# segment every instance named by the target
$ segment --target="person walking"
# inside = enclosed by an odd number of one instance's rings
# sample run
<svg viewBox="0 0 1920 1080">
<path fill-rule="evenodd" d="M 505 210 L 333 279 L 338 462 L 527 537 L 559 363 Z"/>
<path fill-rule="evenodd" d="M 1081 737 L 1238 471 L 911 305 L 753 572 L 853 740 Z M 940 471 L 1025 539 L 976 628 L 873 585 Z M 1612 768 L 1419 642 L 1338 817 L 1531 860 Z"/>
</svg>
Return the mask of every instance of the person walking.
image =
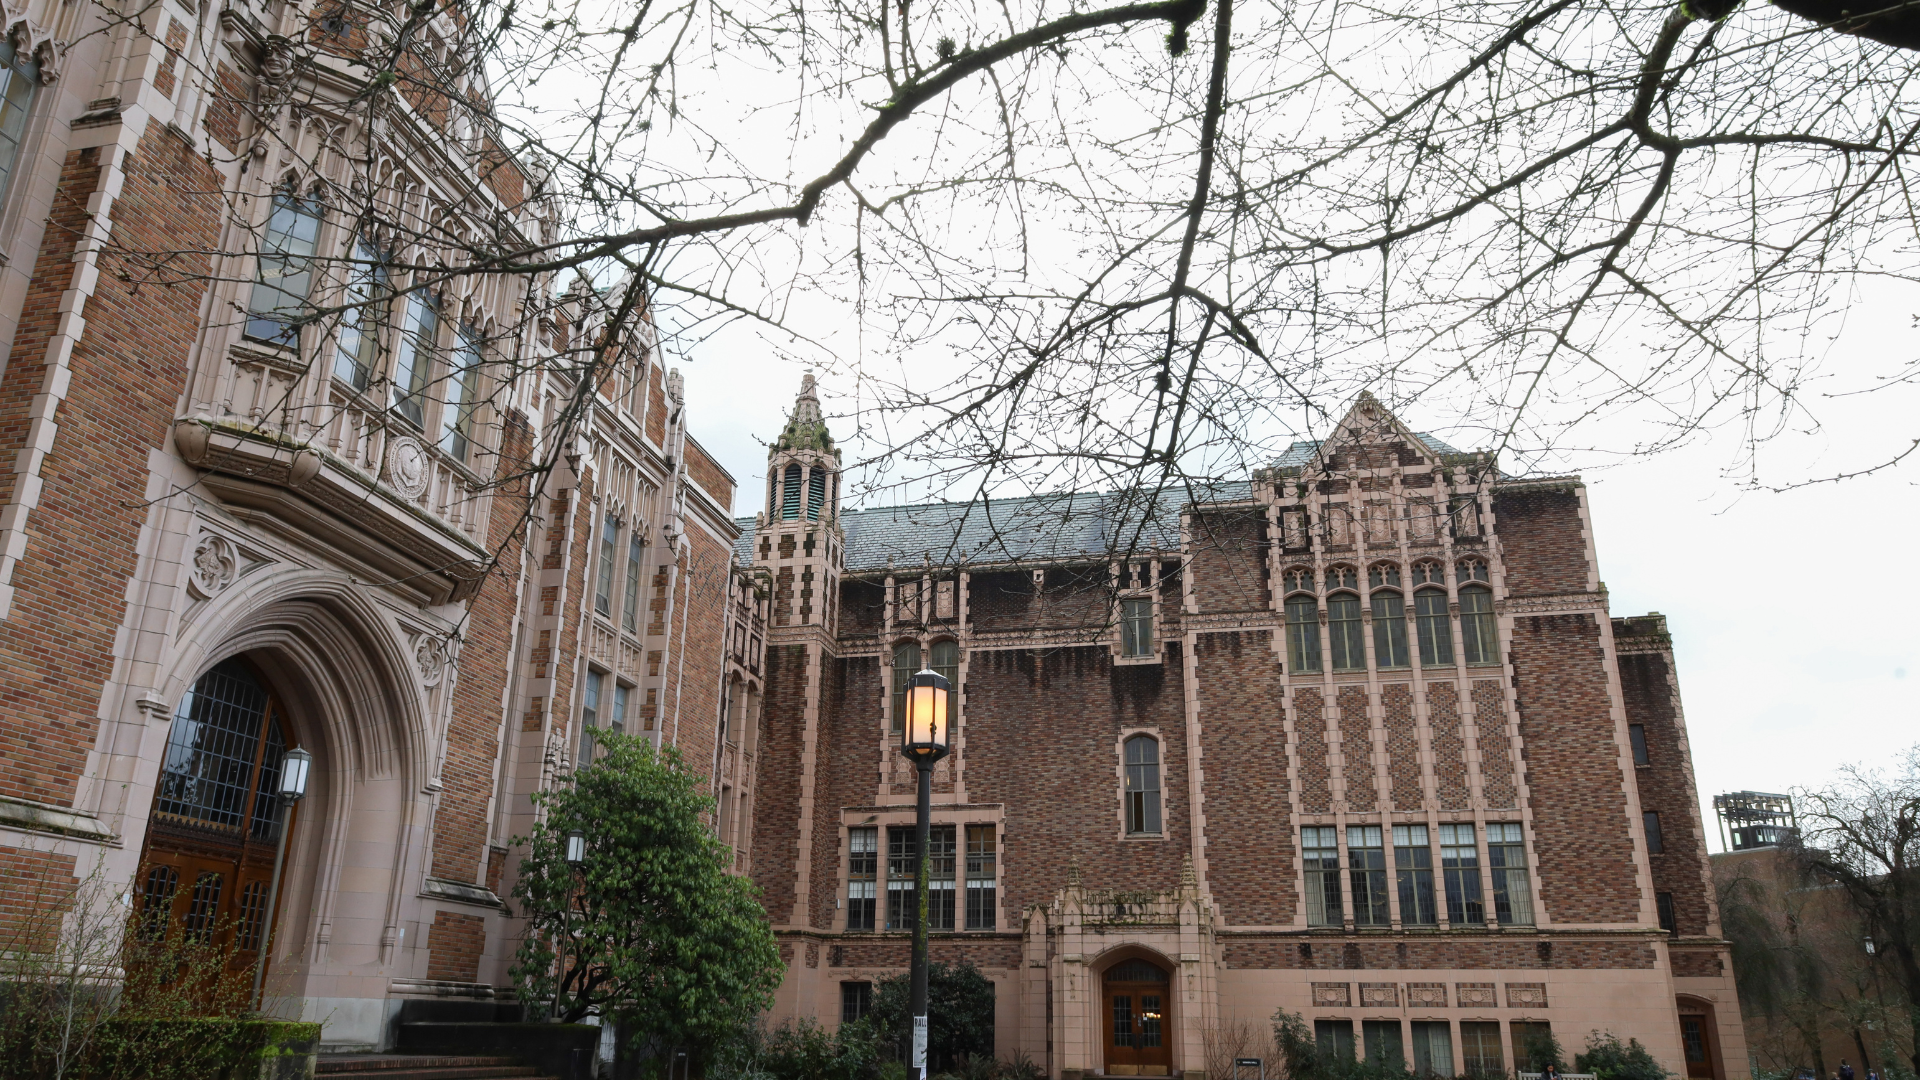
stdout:
<svg viewBox="0 0 1920 1080">
<path fill-rule="evenodd" d="M 1837 1075 L 1839 1080 L 1855 1080 L 1855 1071 L 1851 1065 L 1844 1059 L 1842 1059 Z"/>
</svg>

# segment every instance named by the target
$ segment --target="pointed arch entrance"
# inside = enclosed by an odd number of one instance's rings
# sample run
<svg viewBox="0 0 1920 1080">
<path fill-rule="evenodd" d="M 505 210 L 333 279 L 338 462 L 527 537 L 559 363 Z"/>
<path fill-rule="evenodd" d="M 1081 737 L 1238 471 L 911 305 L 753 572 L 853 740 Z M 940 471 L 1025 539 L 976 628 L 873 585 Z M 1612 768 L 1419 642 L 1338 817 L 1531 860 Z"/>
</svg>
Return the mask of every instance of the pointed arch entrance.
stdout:
<svg viewBox="0 0 1920 1080">
<path fill-rule="evenodd" d="M 1173 1034 L 1171 1027 L 1172 982 L 1170 972 L 1144 957 L 1120 961 L 1102 975 L 1102 989 L 1105 1074 L 1125 1076 L 1168 1076 L 1171 1072 Z"/>
<path fill-rule="evenodd" d="M 252 665 L 234 657 L 203 673 L 183 698 L 172 723 L 142 852 L 136 895 L 139 938 L 153 945 L 177 943 L 215 947 L 230 973 L 250 972 L 261 957 L 274 855 L 284 826 L 276 793 L 289 734 L 280 705 Z"/>
</svg>

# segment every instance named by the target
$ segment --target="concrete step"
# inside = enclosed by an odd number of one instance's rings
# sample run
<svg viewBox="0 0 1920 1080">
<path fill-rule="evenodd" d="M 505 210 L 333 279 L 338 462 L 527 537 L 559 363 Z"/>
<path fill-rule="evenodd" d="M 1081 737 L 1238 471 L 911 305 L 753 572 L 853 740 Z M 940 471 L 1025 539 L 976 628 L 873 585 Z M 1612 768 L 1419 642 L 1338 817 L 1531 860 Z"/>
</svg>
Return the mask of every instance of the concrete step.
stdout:
<svg viewBox="0 0 1920 1080">
<path fill-rule="evenodd" d="M 489 1056 L 344 1054 L 319 1056 L 316 1063 L 316 1076 L 325 1076 L 332 1080 L 553 1080 L 542 1076 L 537 1068 L 523 1065 L 508 1057 Z"/>
</svg>

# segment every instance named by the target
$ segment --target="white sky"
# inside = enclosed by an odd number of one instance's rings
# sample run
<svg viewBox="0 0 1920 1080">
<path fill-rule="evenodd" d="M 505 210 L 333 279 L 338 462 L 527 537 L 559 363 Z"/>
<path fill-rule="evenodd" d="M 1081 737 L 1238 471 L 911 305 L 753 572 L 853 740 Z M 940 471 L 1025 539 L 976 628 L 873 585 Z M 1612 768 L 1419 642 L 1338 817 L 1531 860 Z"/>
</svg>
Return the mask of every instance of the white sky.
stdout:
<svg viewBox="0 0 1920 1080">
<path fill-rule="evenodd" d="M 1881 762 L 1920 740 L 1920 626 L 1897 584 L 1912 575 L 1920 526 L 1920 454 L 1890 473 L 1781 493 L 1746 490 L 1726 472 L 1737 456 L 1734 438 L 1718 437 L 1677 451 L 1624 463 L 1574 462 L 1589 482 L 1600 564 L 1614 614 L 1665 613 L 1673 634 L 1704 819 L 1719 845 L 1710 805 L 1713 793 L 1744 789 L 1774 791 L 1821 783 L 1843 762 Z M 724 331 L 679 361 L 687 377 L 691 430 L 740 481 L 735 513 L 751 513 L 764 478 L 765 440 L 777 435 L 805 370 L 750 329 Z M 1903 387 L 1863 397 L 1815 402 L 1825 426 L 1815 434 L 1781 437 L 1763 451 L 1761 479 L 1783 482 L 1827 475 L 1893 456 L 1920 432 L 1920 387 Z M 1835 370 L 1870 359 L 1878 371 L 1913 362 L 1920 288 L 1904 287 L 1857 302 L 1827 361 Z M 1417 413 L 1403 417 L 1414 429 L 1445 432 L 1447 417 Z M 842 436 L 852 425 L 844 417 L 833 425 Z M 827 399 L 829 413 L 846 408 Z"/>
</svg>

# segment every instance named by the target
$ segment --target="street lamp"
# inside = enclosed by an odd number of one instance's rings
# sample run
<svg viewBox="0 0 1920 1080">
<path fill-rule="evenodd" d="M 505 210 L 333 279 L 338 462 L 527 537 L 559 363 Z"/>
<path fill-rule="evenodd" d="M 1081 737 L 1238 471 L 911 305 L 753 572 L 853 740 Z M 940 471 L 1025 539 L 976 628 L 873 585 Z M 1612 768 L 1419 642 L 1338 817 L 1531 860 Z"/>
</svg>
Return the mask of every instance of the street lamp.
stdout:
<svg viewBox="0 0 1920 1080">
<path fill-rule="evenodd" d="M 293 805 L 305 797 L 312 761 L 311 753 L 297 746 L 283 755 L 277 791 L 277 841 L 275 862 L 265 910 L 260 949 L 256 961 L 252 1001 L 256 1009 L 260 1006 L 266 963 L 271 954 L 271 942 L 288 833 L 287 823 Z"/>
<path fill-rule="evenodd" d="M 927 943 L 931 781 L 933 765 L 949 752 L 951 683 L 947 678 L 931 670 L 923 670 L 912 676 L 905 693 L 905 714 L 902 725 L 902 753 L 915 763 L 918 773 L 916 903 L 911 969 L 911 1012 L 913 1019 L 911 1060 L 912 1080 L 927 1080 L 928 996 Z"/>
<path fill-rule="evenodd" d="M 570 928 L 570 914 L 571 900 L 576 877 L 587 855 L 587 836 L 583 829 L 575 828 L 566 833 L 563 857 L 569 869 L 566 890 L 563 896 L 561 941 L 557 953 L 560 981 L 555 992 L 549 1016 L 557 1020 L 559 1016 L 560 1000 L 568 979 L 566 951 L 572 943 Z"/>
<path fill-rule="evenodd" d="M 586 836 L 583 830 L 573 829 L 567 834 L 566 841 L 565 860 L 571 868 L 577 869 L 584 861 L 586 853 Z"/>
</svg>

